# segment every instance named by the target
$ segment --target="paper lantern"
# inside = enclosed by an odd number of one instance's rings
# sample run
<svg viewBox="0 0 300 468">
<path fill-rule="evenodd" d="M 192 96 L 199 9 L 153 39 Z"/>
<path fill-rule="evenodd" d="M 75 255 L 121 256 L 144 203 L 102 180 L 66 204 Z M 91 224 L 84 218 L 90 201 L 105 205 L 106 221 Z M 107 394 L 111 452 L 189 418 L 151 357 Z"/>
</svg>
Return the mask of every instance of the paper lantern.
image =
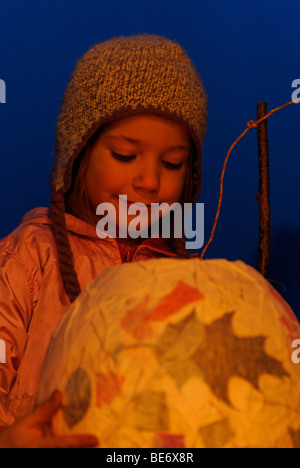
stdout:
<svg viewBox="0 0 300 468">
<path fill-rule="evenodd" d="M 108 269 L 88 286 L 61 320 L 52 338 L 43 367 L 37 403 L 44 402 L 56 388 L 63 392 L 63 407 L 54 419 L 54 431 L 57 435 L 75 433 L 93 433 L 98 436 L 102 447 L 110 448 L 153 447 L 295 447 L 300 445 L 300 366 L 292 362 L 292 341 L 300 337 L 299 323 L 290 308 L 266 280 L 253 269 L 241 262 L 229 262 L 225 260 L 191 260 L 160 259 L 118 265 Z"/>
</svg>

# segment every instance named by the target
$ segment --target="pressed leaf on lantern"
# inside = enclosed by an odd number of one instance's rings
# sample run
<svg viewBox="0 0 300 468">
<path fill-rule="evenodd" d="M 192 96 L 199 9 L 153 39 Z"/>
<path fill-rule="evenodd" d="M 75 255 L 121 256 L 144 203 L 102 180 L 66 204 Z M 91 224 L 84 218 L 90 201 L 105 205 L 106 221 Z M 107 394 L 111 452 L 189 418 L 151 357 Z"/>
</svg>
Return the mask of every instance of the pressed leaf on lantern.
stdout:
<svg viewBox="0 0 300 468">
<path fill-rule="evenodd" d="M 151 337 L 153 333 L 152 328 L 150 324 L 147 320 L 147 316 L 149 315 L 150 309 L 146 308 L 149 300 L 149 295 L 146 295 L 140 303 L 135 307 L 127 311 L 125 316 L 120 320 L 120 324 L 123 329 L 129 334 L 139 341 Z"/>
<path fill-rule="evenodd" d="M 153 447 L 156 448 L 186 448 L 186 447 L 183 434 L 174 434 L 159 432 L 158 432 L 154 434 L 153 443 Z"/>
<path fill-rule="evenodd" d="M 206 448 L 222 448 L 234 435 L 229 423 L 229 421 L 227 418 L 216 422 L 203 427 L 200 427 L 199 432 Z"/>
<path fill-rule="evenodd" d="M 300 430 L 296 431 L 295 431 L 290 428 L 288 430 L 292 440 L 294 448 L 300 448 Z"/>
<path fill-rule="evenodd" d="M 109 373 L 98 373 L 96 376 L 96 405 L 100 408 L 104 404 L 109 404 L 121 393 L 123 382 L 124 384 L 125 377 L 111 372 Z"/>
<path fill-rule="evenodd" d="M 172 291 L 168 295 L 164 296 L 160 303 L 156 307 L 152 309 L 148 317 L 148 320 L 157 321 L 164 320 L 169 316 L 175 313 L 186 305 L 193 302 L 201 300 L 204 298 L 203 294 L 196 288 L 193 287 L 182 281 L 180 281 Z"/>
<path fill-rule="evenodd" d="M 284 369 L 282 363 L 265 352 L 265 346 L 266 336 L 261 336 L 249 337 L 237 336 L 234 331 L 232 323 L 234 312 L 229 312 L 205 327 L 204 337 L 192 359 L 205 381 L 210 387 L 213 393 L 220 399 L 230 405 L 231 404 L 228 397 L 228 387 L 229 379 L 234 376 L 240 377 L 248 381 L 255 389 L 259 390 L 259 377 L 264 374 L 269 374 L 281 378 L 289 375 Z"/>
<path fill-rule="evenodd" d="M 138 394 L 134 399 L 135 427 L 139 429 L 150 431 L 169 430 L 169 421 L 168 406 L 165 394 L 164 392 L 150 391 L 146 390 Z"/>
<path fill-rule="evenodd" d="M 244 378 L 259 391 L 259 380 L 260 375 L 267 373 L 281 378 L 288 375 L 280 362 L 266 354 L 264 350 L 265 336 L 249 337 L 239 337 L 235 335 L 232 325 L 233 312 L 227 313 L 221 318 L 208 325 L 201 324 L 196 318 L 194 310 L 189 316 L 175 324 L 168 324 L 164 333 L 159 340 L 156 348 L 159 361 L 180 387 L 190 378 L 198 374 L 209 386 L 214 394 L 226 403 L 230 404 L 227 392 L 229 379 L 235 375 Z"/>
<path fill-rule="evenodd" d="M 149 338 L 153 335 L 153 331 L 149 322 L 154 321 L 163 321 L 172 315 L 177 313 L 184 306 L 196 301 L 202 300 L 204 296 L 202 294 L 199 290 L 180 280 L 176 286 L 168 295 L 164 296 L 160 302 L 154 308 L 148 308 L 149 295 L 146 295 L 138 305 L 132 309 L 128 310 L 126 314 L 120 323 L 124 330 L 136 339 L 141 340 Z"/>
<path fill-rule="evenodd" d="M 159 337 L 155 348 L 159 362 L 172 377 L 175 381 L 178 387 L 181 387 L 190 378 L 199 374 L 197 367 L 192 361 L 191 359 L 196 352 L 204 338 L 204 326 L 197 320 L 195 310 L 185 318 L 176 324 L 168 324 L 163 334 Z"/>
<path fill-rule="evenodd" d="M 91 398 L 91 386 L 89 377 L 86 371 L 81 368 L 77 368 L 70 376 L 67 383 L 66 387 L 64 391 L 64 401 L 62 409 L 64 419 L 67 424 L 69 428 L 71 428 L 76 425 L 79 421 L 83 419 L 89 407 Z"/>
</svg>

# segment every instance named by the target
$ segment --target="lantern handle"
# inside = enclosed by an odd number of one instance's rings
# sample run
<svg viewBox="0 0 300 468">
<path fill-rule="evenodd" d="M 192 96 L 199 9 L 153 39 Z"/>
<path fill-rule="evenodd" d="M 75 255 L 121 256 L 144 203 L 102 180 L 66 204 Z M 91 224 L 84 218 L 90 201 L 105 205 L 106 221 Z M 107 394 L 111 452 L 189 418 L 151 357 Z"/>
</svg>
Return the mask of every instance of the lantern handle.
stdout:
<svg viewBox="0 0 300 468">
<path fill-rule="evenodd" d="M 258 201 L 259 205 L 259 242 L 258 249 L 257 270 L 265 277 L 267 277 L 270 255 L 270 228 L 271 224 L 270 209 L 270 183 L 269 160 L 268 134 L 267 131 L 267 118 L 257 125 L 258 162 L 259 170 L 259 191 L 255 197 Z M 259 102 L 257 105 L 257 119 L 258 121 L 267 114 L 267 103 L 263 102 Z"/>
<path fill-rule="evenodd" d="M 207 243 L 202 251 L 201 256 L 198 257 L 202 260 L 206 251 L 213 239 L 215 232 L 216 227 L 219 217 L 223 195 L 224 176 L 229 157 L 232 151 L 235 146 L 245 135 L 251 128 L 258 128 L 259 124 L 260 124 L 273 114 L 278 111 L 290 105 L 295 104 L 300 102 L 300 98 L 292 100 L 285 104 L 272 110 L 264 115 L 259 119 L 256 122 L 251 120 L 247 123 L 247 126 L 240 136 L 237 138 L 231 146 L 226 156 L 223 166 L 220 182 L 220 193 L 219 197 L 218 206 L 214 222 L 210 237 Z M 259 268 L 265 268 L 269 261 L 265 258 L 264 263 L 265 266 Z M 264 251 L 267 252 L 267 250 Z"/>
</svg>

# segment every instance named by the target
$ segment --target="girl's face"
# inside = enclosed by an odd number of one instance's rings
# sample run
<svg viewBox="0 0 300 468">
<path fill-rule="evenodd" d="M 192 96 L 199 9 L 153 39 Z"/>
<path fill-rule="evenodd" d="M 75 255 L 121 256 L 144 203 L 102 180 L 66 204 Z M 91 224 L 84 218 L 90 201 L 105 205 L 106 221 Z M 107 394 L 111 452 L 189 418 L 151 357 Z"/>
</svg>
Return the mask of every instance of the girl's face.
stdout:
<svg viewBox="0 0 300 468">
<path fill-rule="evenodd" d="M 88 148 L 88 164 L 86 172 L 86 188 L 89 199 L 96 213 L 96 208 L 100 203 L 109 202 L 114 205 L 117 215 L 119 211 L 119 195 L 127 195 L 128 204 L 127 209 L 131 203 L 141 203 L 146 204 L 167 202 L 169 205 L 180 200 L 182 193 L 189 159 L 191 152 L 191 141 L 187 132 L 178 122 L 157 115 L 139 114 L 117 120 L 104 126 L 100 135 L 92 147 Z M 128 223 L 136 216 L 128 216 Z M 125 210 L 124 203 L 121 201 L 121 209 Z"/>
</svg>

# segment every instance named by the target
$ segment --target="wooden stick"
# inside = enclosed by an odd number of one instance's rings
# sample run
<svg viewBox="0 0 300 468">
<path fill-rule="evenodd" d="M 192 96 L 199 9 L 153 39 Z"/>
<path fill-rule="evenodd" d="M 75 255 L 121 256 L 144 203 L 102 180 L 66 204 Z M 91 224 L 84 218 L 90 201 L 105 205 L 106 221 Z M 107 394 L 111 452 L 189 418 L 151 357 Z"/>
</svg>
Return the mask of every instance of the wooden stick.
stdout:
<svg viewBox="0 0 300 468">
<path fill-rule="evenodd" d="M 257 270 L 265 277 L 267 276 L 269 264 L 270 252 L 270 195 L 269 172 L 269 153 L 268 146 L 267 123 L 267 119 L 257 125 L 257 131 L 258 152 L 259 160 L 259 192 L 256 196 L 259 203 L 259 236 L 258 257 Z M 257 103 L 257 121 L 267 114 L 267 103 L 263 102 Z"/>
</svg>

